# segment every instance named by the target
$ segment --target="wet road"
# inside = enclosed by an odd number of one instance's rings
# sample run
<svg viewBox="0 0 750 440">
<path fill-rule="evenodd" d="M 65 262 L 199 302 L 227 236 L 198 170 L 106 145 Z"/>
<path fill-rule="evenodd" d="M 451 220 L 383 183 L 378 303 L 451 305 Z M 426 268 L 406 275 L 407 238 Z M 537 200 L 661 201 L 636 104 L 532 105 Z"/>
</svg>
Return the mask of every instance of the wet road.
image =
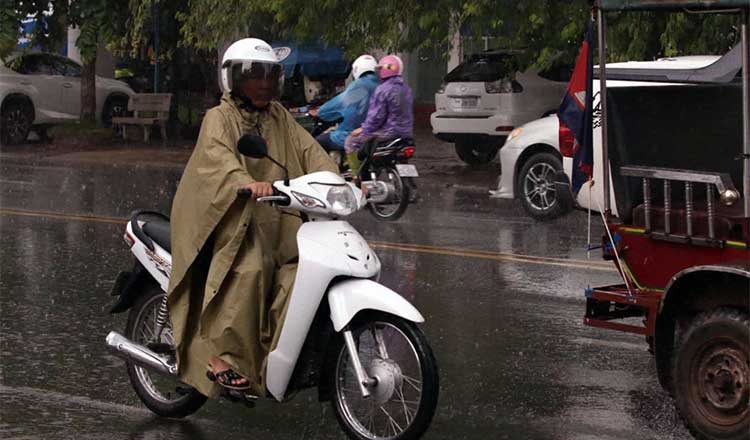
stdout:
<svg viewBox="0 0 750 440">
<path fill-rule="evenodd" d="M 437 413 L 426 439 L 680 439 L 689 437 L 674 411 L 671 399 L 658 387 L 652 360 L 641 337 L 583 327 L 583 287 L 618 281 L 615 270 L 594 256 L 586 261 L 586 216 L 579 212 L 552 223 L 537 223 L 526 217 L 517 202 L 488 199 L 482 185 L 446 183 L 440 174 L 458 168 L 471 179 L 472 172 L 452 163 L 434 168 L 422 179 L 422 203 L 411 207 L 398 223 L 377 223 L 365 212 L 358 213 L 351 222 L 370 240 L 384 264 L 381 282 L 406 296 L 427 318 L 423 328 L 433 348 L 440 368 L 441 392 Z M 107 294 L 117 272 L 130 267 L 131 257 L 122 239 L 124 218 L 136 207 L 167 211 L 180 173 L 179 167 L 145 163 L 139 165 L 103 162 L 27 163 L 17 160 L 0 163 L 0 437 L 7 439 L 208 439 L 231 438 L 262 439 L 344 438 L 329 405 L 318 403 L 315 390 L 304 392 L 288 403 L 262 402 L 253 410 L 226 402 L 210 402 L 186 421 L 156 419 L 140 404 L 129 386 L 122 361 L 106 352 L 103 339 L 110 329 L 123 330 L 125 317 L 106 314 L 112 299 Z M 594 227 L 593 237 L 597 242 L 602 228 Z M 489 178 L 478 171 L 477 182 Z"/>
</svg>

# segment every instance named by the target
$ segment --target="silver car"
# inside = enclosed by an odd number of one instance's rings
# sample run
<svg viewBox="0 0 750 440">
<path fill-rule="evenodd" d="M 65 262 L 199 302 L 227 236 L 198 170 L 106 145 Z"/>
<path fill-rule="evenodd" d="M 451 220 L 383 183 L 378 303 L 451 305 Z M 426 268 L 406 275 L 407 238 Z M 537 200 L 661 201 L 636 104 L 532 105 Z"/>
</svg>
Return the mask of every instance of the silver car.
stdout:
<svg viewBox="0 0 750 440">
<path fill-rule="evenodd" d="M 56 124 L 79 120 L 81 108 L 81 66 L 73 60 L 59 55 L 47 53 L 30 53 L 13 58 L 4 65 L 0 65 L 0 136 L 4 145 L 24 142 L 33 126 L 37 129 Z M 123 82 L 96 76 L 96 117 L 103 125 L 109 125 L 113 115 L 122 114 L 127 108 L 128 98 L 135 92 Z"/>
<path fill-rule="evenodd" d="M 500 147 L 513 129 L 525 123 L 556 111 L 570 78 L 571 66 L 564 65 L 542 71 L 531 69 L 518 73 L 514 66 L 521 51 L 488 51 L 473 56 L 446 75 L 443 84 L 435 94 L 436 110 L 430 117 L 434 135 L 442 140 L 454 143 L 459 158 L 470 165 L 486 163 L 494 159 Z"/>
</svg>

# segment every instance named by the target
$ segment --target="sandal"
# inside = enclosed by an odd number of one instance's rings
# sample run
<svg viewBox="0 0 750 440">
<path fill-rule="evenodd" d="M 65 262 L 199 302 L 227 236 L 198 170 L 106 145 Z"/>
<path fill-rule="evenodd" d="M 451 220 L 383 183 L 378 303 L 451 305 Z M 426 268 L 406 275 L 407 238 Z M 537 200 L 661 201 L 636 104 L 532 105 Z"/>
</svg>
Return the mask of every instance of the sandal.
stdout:
<svg viewBox="0 0 750 440">
<path fill-rule="evenodd" d="M 231 369 L 227 369 L 219 373 L 214 373 L 209 369 L 206 373 L 207 378 L 211 381 L 217 383 L 227 389 L 242 391 L 250 389 L 251 385 L 248 379 Z M 236 381 L 244 381 L 244 384 L 232 384 Z"/>
</svg>

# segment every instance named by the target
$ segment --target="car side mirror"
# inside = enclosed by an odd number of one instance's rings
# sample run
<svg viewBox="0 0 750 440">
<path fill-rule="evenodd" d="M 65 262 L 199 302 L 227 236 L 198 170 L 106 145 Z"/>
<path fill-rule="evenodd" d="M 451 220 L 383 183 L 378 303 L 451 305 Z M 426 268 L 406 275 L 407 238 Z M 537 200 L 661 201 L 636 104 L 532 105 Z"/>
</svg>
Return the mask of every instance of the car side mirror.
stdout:
<svg viewBox="0 0 750 440">
<path fill-rule="evenodd" d="M 239 139 L 237 147 L 240 153 L 251 158 L 260 159 L 267 157 L 268 151 L 266 141 L 260 136 L 249 134 L 245 134 Z"/>
</svg>

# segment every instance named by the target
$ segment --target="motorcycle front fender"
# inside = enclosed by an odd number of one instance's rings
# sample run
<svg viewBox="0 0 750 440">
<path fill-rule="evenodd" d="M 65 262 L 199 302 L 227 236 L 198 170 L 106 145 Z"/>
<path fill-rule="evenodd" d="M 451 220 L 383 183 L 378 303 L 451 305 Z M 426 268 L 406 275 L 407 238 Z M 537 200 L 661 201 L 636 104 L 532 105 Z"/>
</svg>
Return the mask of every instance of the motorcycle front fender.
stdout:
<svg viewBox="0 0 750 440">
<path fill-rule="evenodd" d="M 424 322 L 424 318 L 414 306 L 396 292 L 380 284 L 368 279 L 349 279 L 335 284 L 329 289 L 328 296 L 331 318 L 335 331 L 339 332 L 362 310 L 372 310 L 386 312 L 416 323 Z"/>
</svg>

